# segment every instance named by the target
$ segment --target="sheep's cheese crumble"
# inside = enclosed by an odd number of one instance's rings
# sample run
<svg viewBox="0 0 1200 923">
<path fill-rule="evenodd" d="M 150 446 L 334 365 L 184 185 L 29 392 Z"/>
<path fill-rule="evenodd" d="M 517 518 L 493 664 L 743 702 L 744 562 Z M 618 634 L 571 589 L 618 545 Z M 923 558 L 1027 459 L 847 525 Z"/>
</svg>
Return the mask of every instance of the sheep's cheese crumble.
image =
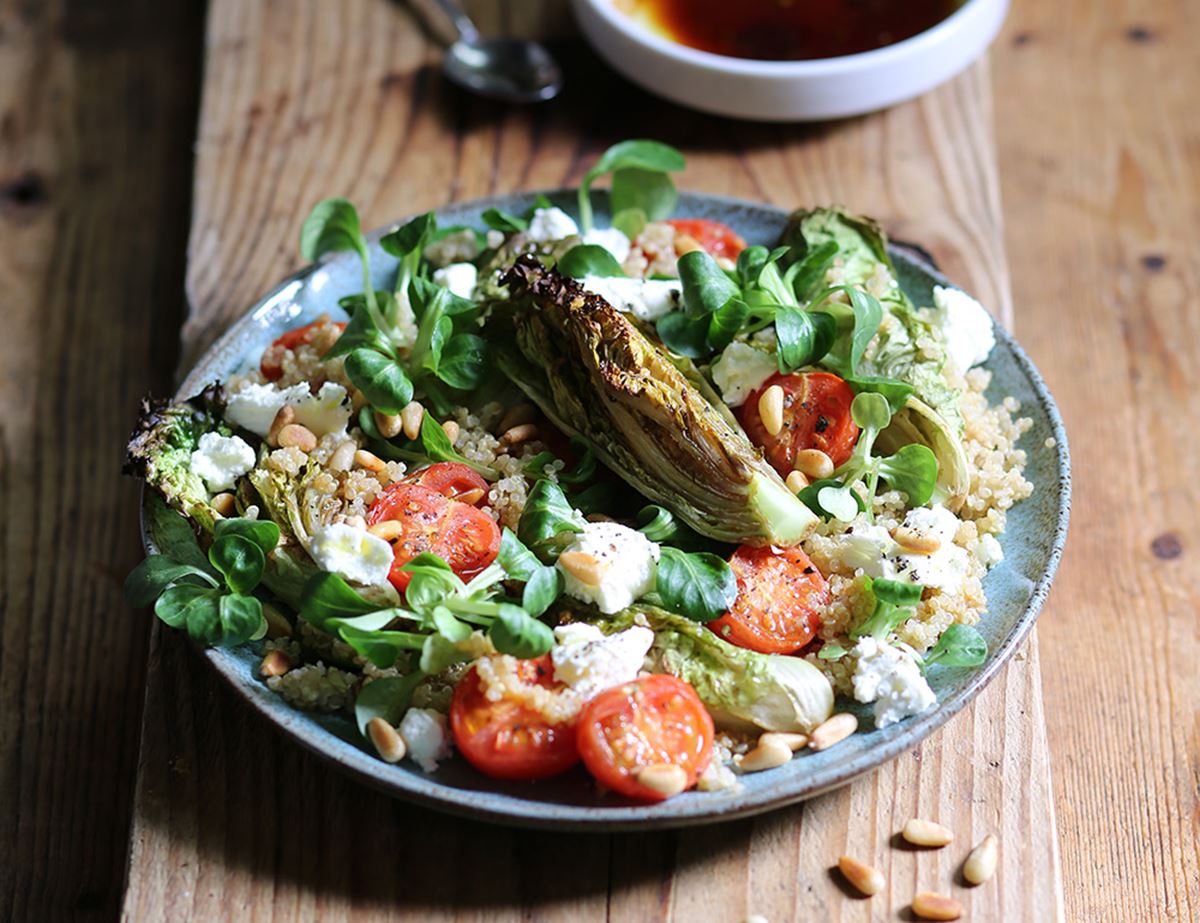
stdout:
<svg viewBox="0 0 1200 923">
<path fill-rule="evenodd" d="M 678 308 L 681 296 L 681 283 L 675 280 L 646 279 L 621 277 L 605 277 L 589 275 L 580 280 L 584 288 L 601 297 L 618 310 L 632 314 L 644 321 L 653 321 Z"/>
<path fill-rule="evenodd" d="M 854 698 L 861 703 L 874 703 L 873 709 L 877 728 L 882 728 L 911 716 L 921 713 L 936 705 L 937 699 L 921 671 L 914 655 L 907 649 L 882 642 L 869 636 L 859 640 L 852 652 L 857 659 L 853 680 Z"/>
<path fill-rule="evenodd" d="M 624 263 L 630 252 L 631 248 L 631 241 L 623 232 L 616 228 L 607 228 L 605 229 L 593 229 L 585 233 L 582 238 L 584 244 L 595 245 L 602 247 L 610 253 L 618 263 Z"/>
<path fill-rule="evenodd" d="M 978 301 L 960 290 L 936 285 L 933 291 L 935 323 L 941 331 L 946 344 L 947 360 L 961 373 L 985 361 L 995 345 L 995 338 L 991 317 Z"/>
<path fill-rule="evenodd" d="M 600 583 L 596 586 L 588 585 L 559 565 L 563 575 L 565 592 L 574 598 L 593 604 L 604 614 L 616 613 L 654 589 L 657 565 L 661 548 L 637 530 L 612 522 L 585 523 L 584 529 L 564 551 L 585 553 L 599 561 Z"/>
<path fill-rule="evenodd" d="M 351 403 L 343 386 L 332 382 L 324 382 L 316 395 L 311 393 L 307 384 L 301 383 L 282 389 L 273 384 L 249 383 L 228 399 L 225 417 L 232 423 L 263 438 L 269 433 L 271 425 L 279 411 L 285 405 L 293 406 L 295 414 L 295 422 L 304 425 L 318 437 L 345 429 L 351 416 Z"/>
<path fill-rule="evenodd" d="M 909 581 L 950 593 L 959 593 L 968 571 L 969 557 L 966 549 L 953 543 L 960 523 L 953 513 L 941 506 L 909 510 L 901 527 L 924 537 L 935 538 L 939 544 L 935 552 L 928 554 L 906 552 L 883 527 L 869 523 L 861 515 L 853 521 L 851 528 L 837 539 L 839 556 L 846 565 L 860 570 L 870 577 Z"/>
<path fill-rule="evenodd" d="M 477 282 L 478 270 L 474 264 L 467 262 L 457 262 L 435 270 L 433 274 L 433 280 L 436 284 L 449 290 L 453 295 L 465 299 L 471 299 Z"/>
<path fill-rule="evenodd" d="M 714 382 L 726 404 L 732 407 L 739 406 L 770 377 L 778 371 L 777 360 L 774 354 L 741 342 L 734 342 L 728 345 L 718 359 L 712 364 L 711 371 Z"/>
<path fill-rule="evenodd" d="M 582 622 L 558 627 L 554 631 L 556 642 L 550 653 L 554 668 L 554 678 L 570 687 L 586 702 L 604 690 L 636 679 L 655 637 L 651 629 L 637 625 L 607 636 L 594 626 Z"/>
<path fill-rule="evenodd" d="M 212 432 L 201 435 L 196 450 L 191 453 L 190 470 L 203 480 L 210 491 L 214 493 L 231 489 L 238 478 L 250 471 L 256 462 L 256 456 L 252 447 L 237 435 L 227 437 Z"/>
<path fill-rule="evenodd" d="M 387 541 L 365 530 L 342 522 L 318 528 L 312 537 L 311 546 L 312 557 L 321 569 L 338 575 L 352 582 L 369 586 L 381 585 L 386 582 L 394 559 L 392 547 Z"/>
<path fill-rule="evenodd" d="M 550 208 L 539 208 L 535 210 L 531 219 L 526 233 L 530 240 L 541 243 L 553 242 L 580 233 L 577 224 L 566 212 L 556 207 Z"/>
<path fill-rule="evenodd" d="M 398 730 L 407 748 L 407 755 L 427 773 L 436 771 L 438 761 L 446 759 L 450 754 L 450 738 L 445 716 L 432 709 L 413 707 L 406 712 L 399 726 Z"/>
</svg>

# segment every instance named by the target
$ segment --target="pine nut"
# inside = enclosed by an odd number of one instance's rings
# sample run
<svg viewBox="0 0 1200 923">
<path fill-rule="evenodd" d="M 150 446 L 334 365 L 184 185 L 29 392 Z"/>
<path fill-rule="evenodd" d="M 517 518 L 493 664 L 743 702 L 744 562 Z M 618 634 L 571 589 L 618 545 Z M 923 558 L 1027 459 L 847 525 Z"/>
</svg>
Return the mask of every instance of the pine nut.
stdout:
<svg viewBox="0 0 1200 923">
<path fill-rule="evenodd" d="M 367 530 L 367 525 L 363 516 L 356 514 L 352 514 L 344 517 L 342 521 L 344 524 L 360 530 Z"/>
<path fill-rule="evenodd" d="M 761 420 L 768 434 L 774 436 L 779 434 L 783 427 L 784 391 L 779 385 L 771 385 L 760 395 L 758 407 Z"/>
<path fill-rule="evenodd" d="M 808 745 L 809 739 L 807 735 L 801 733 L 781 732 L 768 732 L 761 735 L 758 741 L 760 745 L 769 740 L 787 747 L 793 752 L 796 752 Z"/>
<path fill-rule="evenodd" d="M 452 498 L 458 501 L 470 505 L 476 505 L 485 495 L 485 491 L 479 488 L 475 488 L 459 494 Z"/>
<path fill-rule="evenodd" d="M 394 727 L 382 717 L 374 717 L 367 724 L 367 733 L 381 759 L 388 763 L 397 763 L 406 756 L 407 748 L 403 739 Z"/>
<path fill-rule="evenodd" d="M 792 470 L 787 476 L 785 480 L 785 484 L 792 493 L 797 494 L 809 485 L 808 479 L 805 474 L 797 470 Z"/>
<path fill-rule="evenodd" d="M 974 885 L 978 885 L 990 880 L 996 871 L 998 859 L 998 842 L 996 836 L 989 834 L 970 852 L 963 865 L 963 876 L 965 880 Z"/>
<path fill-rule="evenodd" d="M 386 520 L 367 527 L 367 531 L 371 534 L 390 542 L 396 540 L 402 536 L 404 532 L 403 527 L 400 522 L 392 520 Z"/>
<path fill-rule="evenodd" d="M 852 713 L 840 713 L 832 716 L 812 731 L 809 737 L 809 748 L 818 751 L 826 749 L 842 741 L 853 734 L 858 729 L 858 720 Z"/>
<path fill-rule="evenodd" d="M 354 452 L 354 461 L 355 465 L 375 473 L 383 472 L 386 468 L 386 463 L 377 456 L 367 450 L 359 449 Z"/>
<path fill-rule="evenodd" d="M 847 855 L 842 855 L 838 860 L 838 868 L 847 881 L 857 890 L 865 896 L 873 896 L 883 888 L 886 882 L 881 872 Z"/>
<path fill-rule="evenodd" d="M 310 429 L 300 424 L 292 423 L 285 426 L 279 431 L 277 440 L 280 447 L 296 447 L 306 454 L 316 449 L 317 439 Z"/>
<path fill-rule="evenodd" d="M 236 511 L 236 499 L 232 493 L 224 492 L 216 495 L 209 501 L 210 507 L 216 512 L 223 517 L 229 517 Z"/>
<path fill-rule="evenodd" d="M 802 450 L 797 453 L 794 463 L 794 467 L 813 480 L 827 479 L 833 476 L 835 467 L 830 456 L 820 449 L 811 448 Z"/>
<path fill-rule="evenodd" d="M 345 440 L 337 446 L 328 459 L 326 467 L 330 470 L 338 472 L 348 471 L 352 467 L 357 446 L 352 440 Z"/>
<path fill-rule="evenodd" d="M 507 446 L 514 446 L 527 441 L 537 436 L 538 432 L 537 425 L 530 423 L 525 423 L 510 428 L 502 433 L 500 440 L 501 444 Z"/>
<path fill-rule="evenodd" d="M 380 435 L 387 439 L 391 439 L 400 434 L 403 428 L 402 416 L 393 414 L 389 415 L 376 410 L 372 414 L 373 419 Z"/>
<path fill-rule="evenodd" d="M 696 251 L 703 250 L 703 246 L 700 243 L 694 236 L 686 234 L 677 234 L 674 239 L 674 248 L 677 257 L 682 256 L 687 253 Z"/>
<path fill-rule="evenodd" d="M 935 822 L 914 818 L 907 822 L 902 831 L 902 836 L 908 843 L 919 846 L 936 848 L 944 846 L 953 841 L 954 835 L 950 829 Z"/>
<path fill-rule="evenodd" d="M 292 636 L 292 625 L 276 606 L 268 602 L 262 602 L 263 615 L 267 623 L 267 630 L 266 637 L 272 640 Z"/>
<path fill-rule="evenodd" d="M 278 438 L 282 429 L 293 422 L 295 418 L 295 413 L 293 405 L 284 405 L 277 412 L 268 430 L 267 439 L 268 444 L 272 446 L 278 446 Z"/>
<path fill-rule="evenodd" d="M 786 744 L 776 739 L 771 739 L 765 734 L 756 747 L 738 758 L 735 763 L 742 772 L 755 772 L 777 768 L 792 760 L 793 750 Z"/>
<path fill-rule="evenodd" d="M 265 656 L 260 666 L 260 675 L 264 677 L 275 677 L 285 675 L 291 668 L 291 660 L 284 651 L 276 649 L 268 652 Z"/>
<path fill-rule="evenodd" d="M 568 551 L 561 554 L 558 559 L 559 563 L 566 572 L 577 579 L 586 586 L 593 587 L 599 586 L 602 581 L 602 573 L 599 560 L 592 555 L 585 552 L 573 551 Z"/>
<path fill-rule="evenodd" d="M 723 256 L 717 256 L 715 261 L 720 269 L 727 271 L 733 271 L 736 267 L 736 262 L 731 258 Z"/>
<path fill-rule="evenodd" d="M 959 902 L 948 896 L 930 892 L 917 893 L 912 902 L 912 909 L 915 915 L 922 919 L 936 921 L 952 921 L 960 919 L 962 912 L 962 908 Z"/>
<path fill-rule="evenodd" d="M 508 409 L 501 418 L 496 428 L 496 432 L 502 433 L 517 425 L 534 422 L 537 418 L 537 410 L 530 403 L 519 403 Z"/>
<path fill-rule="evenodd" d="M 416 401 L 412 401 L 401 410 L 400 416 L 402 428 L 405 437 L 411 440 L 419 439 L 422 422 L 425 413 L 423 405 Z"/>
<path fill-rule="evenodd" d="M 688 774 L 680 765 L 665 763 L 657 763 L 644 766 L 637 772 L 636 779 L 642 785 L 656 792 L 668 797 L 680 794 L 688 787 Z"/>
<path fill-rule="evenodd" d="M 892 538 L 907 552 L 929 555 L 935 553 L 941 546 L 941 541 L 937 536 L 924 533 L 902 526 L 898 526 L 892 532 Z"/>
<path fill-rule="evenodd" d="M 445 420 L 441 425 L 444 432 L 452 446 L 456 443 L 460 432 L 460 426 L 455 420 Z"/>
</svg>

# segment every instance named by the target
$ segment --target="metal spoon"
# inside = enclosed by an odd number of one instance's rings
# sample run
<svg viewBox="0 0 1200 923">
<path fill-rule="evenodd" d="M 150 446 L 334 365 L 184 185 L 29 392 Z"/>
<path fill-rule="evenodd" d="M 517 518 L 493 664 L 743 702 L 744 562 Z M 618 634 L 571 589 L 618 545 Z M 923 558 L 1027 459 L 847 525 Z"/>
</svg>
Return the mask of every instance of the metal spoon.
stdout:
<svg viewBox="0 0 1200 923">
<path fill-rule="evenodd" d="M 450 80 L 467 90 L 486 97 L 514 103 L 528 103 L 549 100 L 562 90 L 563 77 L 560 67 L 543 45 L 532 41 L 513 39 L 484 39 L 469 18 L 454 0 L 436 0 L 437 5 L 450 17 L 458 33 L 458 39 L 447 49 L 442 70 Z"/>
</svg>

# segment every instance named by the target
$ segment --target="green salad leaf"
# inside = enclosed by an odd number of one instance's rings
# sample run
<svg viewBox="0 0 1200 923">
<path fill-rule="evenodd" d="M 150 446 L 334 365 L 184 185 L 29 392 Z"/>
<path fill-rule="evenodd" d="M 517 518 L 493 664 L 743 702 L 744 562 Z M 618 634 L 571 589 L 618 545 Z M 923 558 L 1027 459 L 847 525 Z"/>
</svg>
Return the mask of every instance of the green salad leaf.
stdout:
<svg viewBox="0 0 1200 923">
<path fill-rule="evenodd" d="M 869 636 L 882 641 L 906 620 L 915 614 L 915 608 L 920 602 L 924 587 L 919 584 L 880 578 L 866 577 L 866 587 L 872 594 L 875 601 L 872 613 L 865 621 L 850 632 L 852 638 Z"/>
<path fill-rule="evenodd" d="M 705 552 L 689 553 L 670 546 L 661 546 L 661 557 L 657 569 L 655 590 L 664 608 L 700 622 L 708 622 L 720 617 L 733 605 L 738 593 L 737 580 L 728 562 L 714 554 Z"/>
<path fill-rule="evenodd" d="M 593 244 L 578 244 L 568 250 L 558 259 L 557 268 L 562 273 L 573 278 L 582 278 L 586 276 L 615 277 L 623 277 L 625 274 L 622 268 L 610 251 L 601 246 Z"/>
<path fill-rule="evenodd" d="M 674 186 L 667 174 L 683 170 L 686 162 L 679 151 L 663 143 L 650 140 L 626 140 L 618 143 L 607 149 L 583 177 L 578 194 L 580 226 L 585 233 L 593 228 L 593 216 L 589 193 L 592 184 L 602 176 L 612 173 L 615 191 L 614 212 L 628 211 L 635 208 L 644 213 L 649 221 L 668 216 L 675 205 L 676 194 Z M 653 179 L 645 174 L 656 174 L 659 178 Z"/>
</svg>

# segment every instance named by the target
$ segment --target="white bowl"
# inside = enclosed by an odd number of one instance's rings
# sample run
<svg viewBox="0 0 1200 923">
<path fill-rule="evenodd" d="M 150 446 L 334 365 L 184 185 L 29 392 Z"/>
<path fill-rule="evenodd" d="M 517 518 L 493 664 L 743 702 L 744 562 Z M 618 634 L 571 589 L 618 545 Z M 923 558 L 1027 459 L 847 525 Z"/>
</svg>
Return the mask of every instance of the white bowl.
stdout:
<svg viewBox="0 0 1200 923">
<path fill-rule="evenodd" d="M 909 39 L 868 52 L 823 59 L 796 61 L 762 61 L 719 55 L 678 44 L 656 33 L 615 8 L 612 0 L 571 0 L 582 33 L 607 62 L 625 76 L 650 91 L 684 105 L 719 115 L 765 121 L 800 121 L 848 117 L 884 108 L 918 95 L 951 78 L 980 56 L 997 34 L 1007 12 L 1008 0 L 968 0 L 945 20 Z"/>
</svg>

